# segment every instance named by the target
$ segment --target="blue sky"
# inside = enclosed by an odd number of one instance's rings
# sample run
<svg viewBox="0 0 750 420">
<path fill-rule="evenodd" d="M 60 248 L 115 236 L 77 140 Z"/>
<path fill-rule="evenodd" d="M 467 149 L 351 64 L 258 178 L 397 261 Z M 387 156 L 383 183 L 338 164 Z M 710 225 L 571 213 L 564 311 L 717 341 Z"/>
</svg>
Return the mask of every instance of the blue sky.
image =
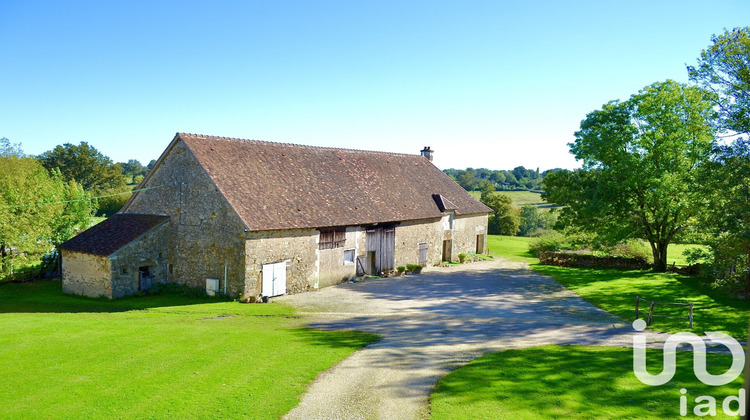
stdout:
<svg viewBox="0 0 750 420">
<path fill-rule="evenodd" d="M 491 169 L 577 167 L 567 147 L 584 116 L 612 99 L 625 99 L 650 83 L 667 79 L 687 82 L 685 65 L 694 63 L 713 35 L 727 28 L 749 25 L 750 1 L 520 1 L 516 2 L 292 1 L 193 2 L 189 1 L 64 1 L 3 0 L 0 4 L 0 136 L 22 144 L 27 153 L 38 154 L 61 143 L 87 141 L 117 162 L 135 158 L 145 163 L 158 157 L 177 131 L 293 143 L 413 153 L 428 145 L 435 149 L 435 164 L 441 168 L 487 167 Z"/>
</svg>

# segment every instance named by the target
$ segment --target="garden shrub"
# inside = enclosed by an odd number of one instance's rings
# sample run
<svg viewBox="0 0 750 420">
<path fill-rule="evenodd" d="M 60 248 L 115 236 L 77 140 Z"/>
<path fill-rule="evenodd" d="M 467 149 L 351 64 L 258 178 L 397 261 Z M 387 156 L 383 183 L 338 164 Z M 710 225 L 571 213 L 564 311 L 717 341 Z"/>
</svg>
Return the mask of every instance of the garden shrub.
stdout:
<svg viewBox="0 0 750 420">
<path fill-rule="evenodd" d="M 110 216 L 118 212 L 127 202 L 130 198 L 132 194 L 121 194 L 108 197 L 103 197 L 98 200 L 98 207 L 96 215 L 99 216 Z"/>
<path fill-rule="evenodd" d="M 417 274 L 421 272 L 422 268 L 422 266 L 417 264 L 407 264 L 406 266 L 406 270 L 413 273 Z"/>
<path fill-rule="evenodd" d="M 555 252 L 570 248 L 567 240 L 565 236 L 556 232 L 540 236 L 533 240 L 529 244 L 529 249 L 532 255 L 539 257 L 546 252 Z"/>
</svg>

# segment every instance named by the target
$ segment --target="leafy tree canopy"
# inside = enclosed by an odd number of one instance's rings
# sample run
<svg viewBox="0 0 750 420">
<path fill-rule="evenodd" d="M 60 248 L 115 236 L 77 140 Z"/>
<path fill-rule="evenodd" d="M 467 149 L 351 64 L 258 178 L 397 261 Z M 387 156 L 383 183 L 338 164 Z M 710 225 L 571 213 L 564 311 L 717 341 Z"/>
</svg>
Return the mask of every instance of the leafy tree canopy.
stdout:
<svg viewBox="0 0 750 420">
<path fill-rule="evenodd" d="M 724 283 L 730 286 L 738 285 L 746 296 L 750 295 L 750 140 L 738 139 L 734 143 L 717 147 L 712 161 L 702 167 L 701 182 L 696 186 L 706 203 L 705 210 L 701 215 L 701 224 L 710 234 L 709 244 L 713 251 L 713 274 L 718 283 Z"/>
<path fill-rule="evenodd" d="M 23 157 L 25 156 L 22 150 L 20 143 L 12 144 L 8 138 L 2 137 L 0 140 L 0 157 L 7 157 L 12 156 Z"/>
<path fill-rule="evenodd" d="M 692 187 L 696 181 L 697 169 L 709 159 L 715 142 L 713 95 L 697 87 L 689 87 L 670 80 L 648 86 L 625 102 L 613 101 L 588 114 L 570 147 L 571 153 L 583 163 L 582 169 L 571 172 L 551 172 L 545 179 L 545 200 L 565 206 L 561 211 L 560 223 L 582 231 L 594 233 L 600 242 L 611 245 L 633 238 L 645 239 L 651 244 L 655 270 L 666 271 L 668 245 L 694 222 L 694 215 L 703 209 Z"/>
<path fill-rule="evenodd" d="M 750 133 L 750 27 L 744 27 L 731 30 L 725 30 L 723 34 L 712 36 L 712 45 L 701 52 L 696 66 L 688 66 L 688 72 L 690 79 L 702 87 L 716 93 L 714 101 L 720 107 L 722 128 L 741 133 Z"/>
<path fill-rule="evenodd" d="M 125 179 L 119 167 L 113 164 L 110 158 L 104 155 L 92 146 L 82 141 L 79 145 L 69 144 L 59 145 L 52 150 L 41 154 L 38 159 L 44 167 L 51 171 L 58 167 L 63 178 L 67 182 L 74 180 L 82 186 L 84 190 L 98 193 L 115 190 L 120 190 L 125 187 Z"/>
<path fill-rule="evenodd" d="M 482 202 L 494 210 L 489 216 L 488 225 L 488 230 L 490 234 L 508 235 L 511 236 L 518 234 L 520 223 L 520 210 L 514 206 L 512 200 L 509 196 L 502 194 L 487 194 Z"/>
<path fill-rule="evenodd" d="M 40 255 L 49 251 L 54 245 L 58 245 L 73 236 L 76 229 L 88 227 L 93 206 L 87 193 L 74 181 L 66 183 L 58 170 L 48 171 L 34 158 L 20 158 L 16 156 L 0 157 L 0 273 L 10 274 L 19 261 L 24 262 L 29 256 Z"/>
</svg>

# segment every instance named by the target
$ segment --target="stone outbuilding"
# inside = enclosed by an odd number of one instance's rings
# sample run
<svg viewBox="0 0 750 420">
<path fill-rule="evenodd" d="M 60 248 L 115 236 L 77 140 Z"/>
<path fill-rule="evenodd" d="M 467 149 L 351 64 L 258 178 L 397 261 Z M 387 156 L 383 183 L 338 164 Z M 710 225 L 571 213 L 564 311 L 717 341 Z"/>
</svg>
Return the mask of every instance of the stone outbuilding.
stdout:
<svg viewBox="0 0 750 420">
<path fill-rule="evenodd" d="M 336 284 L 362 274 L 387 272 L 408 264 L 432 265 L 456 259 L 459 253 L 481 253 L 485 251 L 489 207 L 482 204 L 431 163 L 433 150 L 426 148 L 418 155 L 413 155 L 319 147 L 178 133 L 121 211 L 62 245 L 64 292 L 96 296 L 119 297 L 147 289 L 153 282 L 177 283 L 234 296 L 271 296 L 305 291 Z M 112 239 L 111 248 L 102 245 Z"/>
<path fill-rule="evenodd" d="M 111 298 L 126 296 L 149 289 L 155 279 L 162 280 L 166 278 L 166 266 L 167 244 L 164 232 L 170 217 L 166 216 L 136 214 L 116 214 L 94 226 L 61 245 L 63 288 L 64 293 L 81 294 L 94 297 L 104 296 Z"/>
</svg>

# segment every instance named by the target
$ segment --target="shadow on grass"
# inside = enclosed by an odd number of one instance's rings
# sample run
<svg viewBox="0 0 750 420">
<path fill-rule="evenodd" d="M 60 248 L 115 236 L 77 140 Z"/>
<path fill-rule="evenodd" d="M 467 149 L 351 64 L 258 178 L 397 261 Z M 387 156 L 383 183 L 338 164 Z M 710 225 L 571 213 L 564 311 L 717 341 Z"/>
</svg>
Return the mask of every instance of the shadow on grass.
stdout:
<svg viewBox="0 0 750 420">
<path fill-rule="evenodd" d="M 130 297 L 111 300 L 104 298 L 91 298 L 80 296 L 63 294 L 60 280 L 19 283 L 8 283 L 0 284 L 0 313 L 71 313 L 94 312 L 120 312 L 161 307 L 191 305 L 223 302 L 223 300 L 175 295 L 157 295 Z"/>
<path fill-rule="evenodd" d="M 744 339 L 747 335 L 747 320 L 750 313 L 750 302 L 732 297 L 720 290 L 712 289 L 701 282 L 698 278 L 666 273 L 656 273 L 652 271 L 572 268 L 535 264 L 531 267 L 541 274 L 550 276 L 588 301 L 597 306 L 630 321 L 635 320 L 635 300 L 637 295 L 646 300 L 667 303 L 694 303 L 694 323 L 693 332 L 718 331 L 726 332 L 738 339 Z M 689 329 L 687 319 L 688 311 L 685 306 L 656 305 L 654 315 L 679 317 L 681 318 L 654 318 L 653 329 L 668 332 L 675 332 Z M 640 318 L 646 318 L 649 308 L 647 302 L 641 302 Z"/>
<path fill-rule="evenodd" d="M 494 412 L 508 418 L 676 418 L 679 412 L 680 387 L 688 388 L 688 399 L 701 395 L 712 395 L 716 397 L 736 396 L 741 385 L 741 376 L 730 384 L 720 387 L 711 387 L 700 383 L 693 375 L 691 353 L 684 353 L 679 356 L 677 374 L 670 383 L 660 386 L 648 386 L 638 381 L 632 371 L 632 350 L 616 348 L 569 346 L 547 346 L 522 350 L 509 350 L 484 356 L 453 372 L 441 380 L 431 398 L 433 415 L 436 419 L 453 418 L 457 415 L 471 418 L 474 414 Z M 708 369 L 712 372 L 723 372 L 731 361 L 731 356 L 710 354 L 708 358 Z M 662 365 L 660 352 L 653 352 L 648 355 L 649 370 L 658 371 Z"/>
<path fill-rule="evenodd" d="M 380 335 L 359 331 L 351 330 L 338 330 L 334 331 L 328 330 L 320 330 L 308 327 L 294 327 L 289 329 L 300 340 L 306 344 L 331 348 L 359 349 L 369 344 L 379 341 L 381 337 Z"/>
</svg>

